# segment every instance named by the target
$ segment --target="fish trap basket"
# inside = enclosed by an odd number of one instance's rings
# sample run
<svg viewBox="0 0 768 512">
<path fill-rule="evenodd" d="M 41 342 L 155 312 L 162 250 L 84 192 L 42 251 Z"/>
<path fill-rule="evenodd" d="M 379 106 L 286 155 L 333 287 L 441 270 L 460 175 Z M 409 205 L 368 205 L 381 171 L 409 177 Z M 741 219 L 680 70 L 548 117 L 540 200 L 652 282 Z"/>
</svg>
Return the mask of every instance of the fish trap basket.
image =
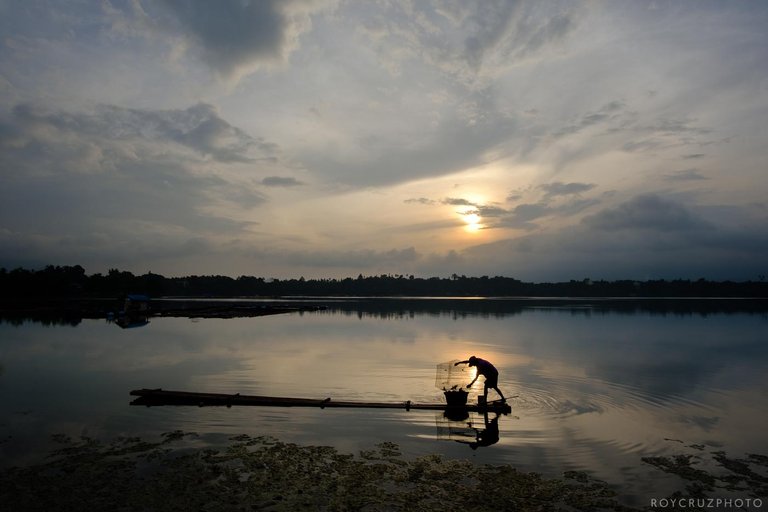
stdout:
<svg viewBox="0 0 768 512">
<path fill-rule="evenodd" d="M 453 360 L 448 362 L 438 364 L 436 371 L 436 387 L 443 391 L 448 405 L 462 406 L 467 404 L 468 392 L 461 388 L 472 380 L 469 369 L 466 365 L 455 366 L 458 360 Z"/>
</svg>

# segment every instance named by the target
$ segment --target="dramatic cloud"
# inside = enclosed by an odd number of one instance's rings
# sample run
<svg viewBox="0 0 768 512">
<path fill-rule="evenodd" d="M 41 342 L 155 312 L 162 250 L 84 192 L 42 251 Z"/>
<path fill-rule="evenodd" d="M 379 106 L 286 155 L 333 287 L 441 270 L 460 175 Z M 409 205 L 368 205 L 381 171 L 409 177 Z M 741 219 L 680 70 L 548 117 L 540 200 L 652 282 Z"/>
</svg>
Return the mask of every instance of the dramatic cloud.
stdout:
<svg viewBox="0 0 768 512">
<path fill-rule="evenodd" d="M 631 229 L 645 229 L 665 232 L 672 231 L 686 231 L 708 229 L 709 224 L 690 213 L 684 206 L 664 199 L 656 195 L 649 194 L 636 197 L 629 201 L 614 208 L 606 209 L 594 215 L 586 217 L 583 221 L 590 227 L 609 231 Z"/>
<path fill-rule="evenodd" d="M 283 64 L 290 53 L 298 47 L 300 35 L 311 28 L 310 14 L 327 2 L 269 0 L 249 1 L 225 0 L 214 2 L 187 0 L 170 0 L 161 2 L 178 23 L 170 26 L 180 33 L 191 50 L 222 76 L 228 78 L 241 75 L 266 65 Z"/>
<path fill-rule="evenodd" d="M 585 217 L 580 223 L 563 230 L 537 233 L 469 248 L 461 253 L 461 260 L 483 268 L 488 273 L 523 276 L 532 279 L 566 279 L 578 276 L 606 279 L 695 278 L 709 276 L 716 279 L 731 278 L 742 279 L 755 278 L 764 266 L 759 251 L 768 250 L 768 230 L 765 216 L 750 221 L 746 211 L 741 212 L 743 222 L 750 223 L 736 228 L 708 221 L 676 201 L 656 195 L 640 195 L 613 207 L 608 207 L 593 215 Z M 739 261 L 739 269 L 731 266 L 734 261 Z M 629 260 L 633 263 L 631 269 L 626 265 Z"/>
<path fill-rule="evenodd" d="M 223 120 L 211 105 L 199 104 L 183 110 L 162 110 L 156 111 L 132 109 L 106 105 L 98 106 L 91 112 L 48 112 L 29 105 L 19 105 L 14 108 L 10 119 L 4 122 L 3 131 L 8 134 L 3 143 L 11 153 L 23 153 L 35 158 L 43 155 L 40 144 L 57 145 L 59 154 L 67 153 L 70 158 L 79 157 L 82 165 L 87 165 L 90 157 L 93 165 L 100 166 L 110 157 L 100 150 L 107 146 L 117 149 L 131 147 L 138 143 L 151 144 L 170 142 L 183 146 L 220 162 L 253 162 L 251 153 L 262 156 L 271 156 L 277 152 L 277 146 L 262 139 L 255 139 Z"/>
<path fill-rule="evenodd" d="M 250 153 L 273 152 L 275 146 L 252 138 L 220 118 L 209 105 L 197 105 L 184 110 L 153 111 L 101 106 L 90 112 L 47 111 L 27 105 L 19 105 L 0 124 L 2 134 L 0 211 L 7 247 L 0 247 L 5 258 L 15 261 L 14 251 L 26 246 L 25 252 L 36 261 L 78 261 L 78 251 L 98 253 L 115 261 L 127 261 L 129 255 L 146 261 L 178 255 L 178 246 L 209 250 L 210 238 L 222 235 L 237 236 L 247 231 L 253 223 L 215 212 L 218 204 L 231 204 L 250 209 L 267 201 L 262 194 L 204 168 L 210 161 L 224 165 L 253 162 Z"/>
<path fill-rule="evenodd" d="M 597 277 L 753 277 L 765 274 L 768 180 L 765 172 L 768 108 L 768 6 L 758 2 L 713 4 L 691 1 L 674 3 L 487 0 L 480 2 L 389 0 L 378 2 L 287 0 L 49 2 L 32 0 L 3 3 L 0 45 L 0 266 L 78 263 L 100 272 L 120 264 L 133 271 L 252 274 L 325 277 L 364 272 L 474 275 L 507 274 L 526 279 Z"/>
</svg>

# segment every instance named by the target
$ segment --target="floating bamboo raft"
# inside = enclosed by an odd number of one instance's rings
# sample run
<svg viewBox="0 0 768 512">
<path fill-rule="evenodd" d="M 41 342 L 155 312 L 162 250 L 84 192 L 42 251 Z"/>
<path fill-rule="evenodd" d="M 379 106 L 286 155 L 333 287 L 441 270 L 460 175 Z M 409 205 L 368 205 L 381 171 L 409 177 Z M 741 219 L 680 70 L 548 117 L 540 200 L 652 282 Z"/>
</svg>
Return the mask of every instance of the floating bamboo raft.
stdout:
<svg viewBox="0 0 768 512">
<path fill-rule="evenodd" d="M 140 406 L 189 405 L 202 407 L 207 406 L 248 406 L 293 407 L 346 408 L 363 408 L 419 410 L 440 410 L 450 412 L 470 411 L 481 412 L 491 412 L 505 414 L 511 413 L 511 407 L 505 402 L 489 402 L 484 405 L 473 404 L 461 405 L 451 405 L 434 403 L 388 402 L 338 401 L 329 398 L 322 399 L 275 397 L 234 394 L 203 393 L 165 390 L 159 389 L 141 389 L 131 391 L 129 395 L 138 397 L 129 404 Z"/>
</svg>

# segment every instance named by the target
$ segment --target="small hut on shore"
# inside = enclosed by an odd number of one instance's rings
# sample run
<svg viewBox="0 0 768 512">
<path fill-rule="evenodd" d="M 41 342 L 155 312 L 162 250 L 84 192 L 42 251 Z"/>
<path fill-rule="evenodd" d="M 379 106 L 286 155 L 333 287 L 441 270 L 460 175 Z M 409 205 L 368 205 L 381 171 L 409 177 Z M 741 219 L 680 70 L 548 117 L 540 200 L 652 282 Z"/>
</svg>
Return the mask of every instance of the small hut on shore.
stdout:
<svg viewBox="0 0 768 512">
<path fill-rule="evenodd" d="M 144 314 L 148 312 L 150 307 L 150 297 L 142 294 L 128 294 L 125 299 L 123 311 L 126 314 Z"/>
</svg>

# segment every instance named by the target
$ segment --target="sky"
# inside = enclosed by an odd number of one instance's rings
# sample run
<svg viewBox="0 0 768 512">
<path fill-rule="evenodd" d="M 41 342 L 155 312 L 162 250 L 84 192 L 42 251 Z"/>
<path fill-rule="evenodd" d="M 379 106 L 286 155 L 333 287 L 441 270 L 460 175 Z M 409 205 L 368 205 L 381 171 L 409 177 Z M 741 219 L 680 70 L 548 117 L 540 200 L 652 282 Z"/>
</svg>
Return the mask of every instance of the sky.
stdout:
<svg viewBox="0 0 768 512">
<path fill-rule="evenodd" d="M 387 274 L 429 277 L 501 275 L 531 281 L 582 279 L 760 279 L 768 269 L 768 2 L 757 1 L 471 1 L 195 0 L 72 1 L 0 0 L 0 266 L 7 268 L 81 264 L 89 274 L 116 268 L 140 274 L 335 278 Z"/>
</svg>

